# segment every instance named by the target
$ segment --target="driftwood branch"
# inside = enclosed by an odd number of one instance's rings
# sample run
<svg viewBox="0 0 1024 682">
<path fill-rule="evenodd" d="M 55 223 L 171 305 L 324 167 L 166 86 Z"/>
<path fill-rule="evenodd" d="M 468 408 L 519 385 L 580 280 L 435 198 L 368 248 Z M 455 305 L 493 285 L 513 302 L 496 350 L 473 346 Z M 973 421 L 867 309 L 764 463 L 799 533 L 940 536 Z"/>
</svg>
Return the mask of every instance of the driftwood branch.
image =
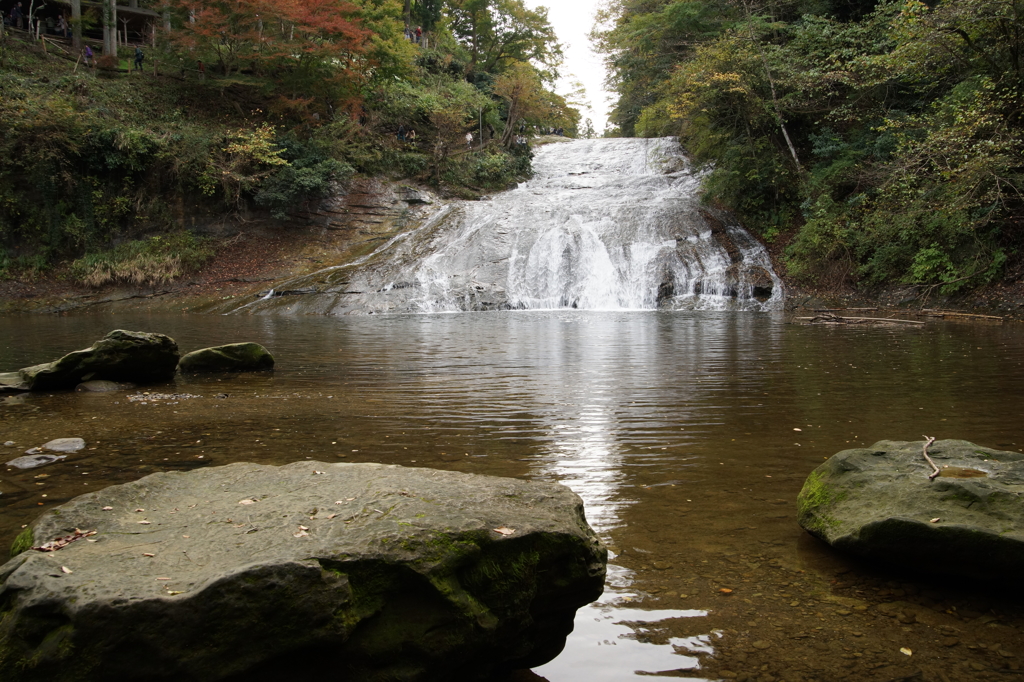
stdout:
<svg viewBox="0 0 1024 682">
<path fill-rule="evenodd" d="M 929 480 L 932 480 L 940 474 L 940 470 L 928 454 L 928 447 L 936 440 L 935 437 L 922 436 L 927 439 L 923 447 L 923 455 L 928 464 L 933 468 L 933 472 L 928 476 Z"/>
<path fill-rule="evenodd" d="M 876 322 L 894 324 L 923 325 L 925 322 L 914 320 L 910 320 L 894 318 L 854 317 L 842 317 L 829 312 L 824 312 L 814 317 L 799 317 L 793 318 L 798 321 L 839 323 L 837 324 L 851 323 L 856 324 L 866 322 Z"/>
</svg>

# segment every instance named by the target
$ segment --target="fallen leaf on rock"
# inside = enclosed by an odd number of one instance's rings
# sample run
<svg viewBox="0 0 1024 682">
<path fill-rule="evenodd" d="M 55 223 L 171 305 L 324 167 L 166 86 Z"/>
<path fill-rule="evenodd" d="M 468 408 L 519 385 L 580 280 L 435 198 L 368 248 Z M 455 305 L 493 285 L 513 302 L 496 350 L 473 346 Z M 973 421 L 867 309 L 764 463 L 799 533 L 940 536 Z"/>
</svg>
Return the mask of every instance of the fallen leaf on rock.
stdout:
<svg viewBox="0 0 1024 682">
<path fill-rule="evenodd" d="M 344 502 L 340 500 L 338 501 L 337 501 L 333 504 L 339 505 L 344 504 Z"/>
<path fill-rule="evenodd" d="M 143 553 L 143 556 L 148 557 L 153 557 L 156 555 L 152 553 Z"/>
<path fill-rule="evenodd" d="M 102 511 L 109 511 L 113 510 L 113 507 L 109 506 L 107 506 L 102 508 Z"/>
<path fill-rule="evenodd" d="M 249 498 L 238 501 L 238 504 L 243 505 L 249 505 L 254 504 L 258 501 L 257 500 Z"/>
<path fill-rule="evenodd" d="M 154 578 L 158 581 L 168 581 L 172 579 L 169 577 L 156 577 L 158 578 Z"/>
<path fill-rule="evenodd" d="M 138 524 L 143 525 L 150 525 L 151 523 L 151 522 L 144 520 L 143 521 L 139 521 Z"/>
<path fill-rule="evenodd" d="M 901 653 L 907 656 L 911 656 L 913 652 L 912 651 L 911 649 L 904 647 L 900 648 Z"/>
<path fill-rule="evenodd" d="M 76 528 L 74 532 L 71 534 L 57 538 L 54 540 L 32 548 L 37 551 L 50 552 L 58 550 L 79 539 L 88 537 L 97 534 L 96 530 L 88 531 L 82 531 Z"/>
<path fill-rule="evenodd" d="M 171 596 L 178 595 L 183 593 L 183 591 L 175 591 L 171 590 L 173 591 L 167 591 L 167 594 Z"/>
<path fill-rule="evenodd" d="M 61 571 L 66 574 L 70 574 L 74 572 L 69 568 L 65 566 L 61 566 Z"/>
<path fill-rule="evenodd" d="M 138 508 L 133 511 L 137 512 L 144 512 L 145 510 L 141 508 Z"/>
<path fill-rule="evenodd" d="M 937 523 L 941 521 L 941 518 L 938 517 L 930 519 L 930 523 Z"/>
<path fill-rule="evenodd" d="M 800 428 L 794 428 L 793 430 L 797 432 L 802 432 L 802 429 Z"/>
<path fill-rule="evenodd" d="M 327 472 L 316 470 L 312 473 L 314 473 L 314 475 L 322 475 L 326 473 Z"/>
<path fill-rule="evenodd" d="M 492 530 L 504 536 L 512 535 L 515 531 L 515 529 L 511 529 L 502 525 L 501 527 Z"/>
<path fill-rule="evenodd" d="M 303 530 L 301 530 L 293 534 L 294 537 L 304 537 L 309 535 L 309 533 Z"/>
<path fill-rule="evenodd" d="M 327 519 L 332 519 L 336 517 L 338 515 L 336 514 L 331 514 L 327 516 Z"/>
<path fill-rule="evenodd" d="M 727 595 L 732 594 L 733 590 L 728 588 L 722 588 L 718 590 L 720 594 Z"/>
<path fill-rule="evenodd" d="M 303 525 L 301 525 L 297 528 L 302 531 L 308 531 L 309 529 L 309 528 Z"/>
</svg>

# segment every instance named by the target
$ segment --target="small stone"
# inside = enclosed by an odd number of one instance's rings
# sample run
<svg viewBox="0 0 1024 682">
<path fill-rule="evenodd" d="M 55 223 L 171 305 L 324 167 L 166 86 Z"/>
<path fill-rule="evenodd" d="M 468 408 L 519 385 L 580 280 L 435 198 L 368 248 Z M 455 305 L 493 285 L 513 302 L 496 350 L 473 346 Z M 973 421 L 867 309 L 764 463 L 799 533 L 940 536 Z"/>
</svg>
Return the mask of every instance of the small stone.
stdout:
<svg viewBox="0 0 1024 682">
<path fill-rule="evenodd" d="M 984 671 L 986 668 L 986 666 L 980 663 L 976 662 L 969 663 L 971 668 L 976 671 Z"/>
<path fill-rule="evenodd" d="M 12 467 L 20 469 L 31 469 L 57 462 L 66 458 L 66 455 L 35 454 L 23 456 L 7 462 L 6 465 Z"/>
<path fill-rule="evenodd" d="M 769 642 L 762 640 L 757 640 L 752 643 L 752 646 L 757 649 L 764 650 L 769 648 L 772 646 Z"/>
<path fill-rule="evenodd" d="M 951 647 L 955 646 L 959 643 L 959 639 L 955 637 L 945 637 L 941 640 L 941 644 L 946 647 Z"/>
<path fill-rule="evenodd" d="M 658 561 L 653 561 L 653 567 L 657 570 L 670 570 L 673 566 L 671 563 Z"/>
<path fill-rule="evenodd" d="M 738 677 L 737 673 L 730 670 L 719 670 L 718 677 L 725 679 L 734 679 Z"/>
<path fill-rule="evenodd" d="M 15 441 L 9 441 L 11 440 L 7 441 L 3 444 L 7 447 L 13 447 L 16 445 Z"/>
<path fill-rule="evenodd" d="M 70 453 L 79 451 L 85 448 L 85 441 L 80 438 L 60 438 L 49 441 L 40 448 L 53 452 Z"/>
<path fill-rule="evenodd" d="M 836 615 L 843 616 L 847 616 L 851 615 L 852 612 L 848 610 L 842 609 L 835 611 Z"/>
</svg>

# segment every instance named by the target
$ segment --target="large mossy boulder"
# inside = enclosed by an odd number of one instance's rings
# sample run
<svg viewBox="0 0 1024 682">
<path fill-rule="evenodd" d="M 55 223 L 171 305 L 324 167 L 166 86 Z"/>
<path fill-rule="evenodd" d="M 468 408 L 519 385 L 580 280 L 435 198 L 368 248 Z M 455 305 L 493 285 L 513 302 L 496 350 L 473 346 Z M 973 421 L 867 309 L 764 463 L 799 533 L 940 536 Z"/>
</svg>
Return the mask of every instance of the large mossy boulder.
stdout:
<svg viewBox="0 0 1024 682">
<path fill-rule="evenodd" d="M 811 473 L 798 496 L 799 522 L 803 528 L 839 550 L 874 561 L 905 566 L 932 573 L 946 573 L 988 579 L 1021 575 L 1024 565 L 1024 453 L 988 449 L 963 440 L 944 440 L 933 443 L 927 451 L 942 473 L 930 480 L 933 470 L 923 457 L 924 442 L 880 441 L 868 448 L 845 450 L 834 455 Z"/>
<path fill-rule="evenodd" d="M 61 389 L 73 389 L 81 383 L 92 379 L 143 384 L 168 381 L 173 378 L 179 359 L 178 347 L 174 340 L 164 334 L 118 330 L 114 330 L 88 348 L 70 353 L 55 361 L 21 369 L 18 373 L 24 389 L 35 391 Z"/>
<path fill-rule="evenodd" d="M 270 352 L 260 344 L 252 343 L 235 343 L 196 350 L 182 356 L 178 367 L 181 372 L 187 373 L 234 372 L 247 371 L 260 371 L 273 369 L 275 361 Z"/>
<path fill-rule="evenodd" d="M 22 552 L 0 568 L 0 678 L 6 682 L 68 680 L 267 680 L 306 679 L 377 681 L 493 679 L 500 671 L 537 666 L 558 655 L 572 629 L 575 611 L 602 594 L 607 554 L 585 520 L 580 498 L 558 484 L 373 464 L 330 464 L 307 461 L 279 467 L 242 463 L 193 471 L 162 473 L 81 496 L 44 514 L 19 536 L 12 551 Z M 49 553 L 29 549 L 76 532 L 98 531 Z"/>
</svg>

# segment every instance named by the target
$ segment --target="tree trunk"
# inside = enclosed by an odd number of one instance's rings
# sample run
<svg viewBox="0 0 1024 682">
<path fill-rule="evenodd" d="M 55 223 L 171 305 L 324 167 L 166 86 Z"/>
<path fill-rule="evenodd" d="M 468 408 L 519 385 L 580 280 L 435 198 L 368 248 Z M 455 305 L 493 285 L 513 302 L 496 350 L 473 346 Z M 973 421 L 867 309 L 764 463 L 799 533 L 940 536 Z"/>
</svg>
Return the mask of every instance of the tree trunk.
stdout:
<svg viewBox="0 0 1024 682">
<path fill-rule="evenodd" d="M 81 0 L 71 0 L 71 19 L 72 41 L 73 52 L 78 53 L 82 48 L 81 4 Z"/>
<path fill-rule="evenodd" d="M 117 51 L 117 31 L 116 0 L 104 0 L 103 5 L 103 19 L 104 55 L 116 55 Z"/>
<path fill-rule="evenodd" d="M 404 6 L 403 13 L 405 25 L 407 29 L 411 27 L 411 0 L 404 0 Z"/>
</svg>

